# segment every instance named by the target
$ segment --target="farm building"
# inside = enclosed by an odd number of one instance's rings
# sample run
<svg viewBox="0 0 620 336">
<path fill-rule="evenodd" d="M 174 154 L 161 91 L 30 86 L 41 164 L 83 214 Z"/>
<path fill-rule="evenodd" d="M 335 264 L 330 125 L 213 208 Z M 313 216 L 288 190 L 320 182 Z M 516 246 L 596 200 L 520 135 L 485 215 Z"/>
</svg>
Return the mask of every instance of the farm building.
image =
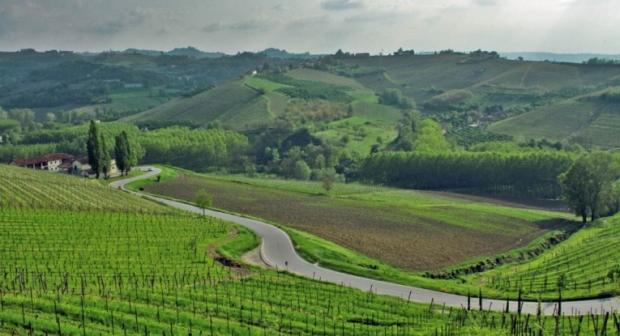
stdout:
<svg viewBox="0 0 620 336">
<path fill-rule="evenodd" d="M 88 161 L 88 157 L 80 157 L 72 162 L 71 170 L 71 174 L 86 177 L 94 177 L 95 173 L 92 170 L 92 168 Z M 117 167 L 116 162 L 113 158 L 111 161 L 110 170 L 109 176 L 114 177 L 120 175 L 120 173 Z"/>
<path fill-rule="evenodd" d="M 20 167 L 39 170 L 44 170 L 52 172 L 58 172 L 71 174 L 86 177 L 94 177 L 95 175 L 90 164 L 89 165 L 87 157 L 76 158 L 72 155 L 63 153 L 51 153 L 31 158 L 15 160 L 12 164 Z M 111 161 L 109 176 L 113 177 L 121 174 L 118 169 L 114 158 Z"/>
<path fill-rule="evenodd" d="M 61 153 L 51 153 L 27 159 L 18 159 L 13 162 L 13 164 L 21 167 L 40 170 L 45 170 L 53 172 L 69 172 L 71 168 L 72 163 L 75 157 L 69 154 Z"/>
</svg>

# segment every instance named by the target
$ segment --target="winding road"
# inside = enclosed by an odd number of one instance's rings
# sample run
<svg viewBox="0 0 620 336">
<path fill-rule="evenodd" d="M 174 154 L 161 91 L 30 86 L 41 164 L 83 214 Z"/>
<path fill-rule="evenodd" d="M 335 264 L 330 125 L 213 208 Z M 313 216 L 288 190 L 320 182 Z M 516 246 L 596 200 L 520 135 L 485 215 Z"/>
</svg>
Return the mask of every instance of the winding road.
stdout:
<svg viewBox="0 0 620 336">
<path fill-rule="evenodd" d="M 231 214 L 206 209 L 206 215 L 241 225 L 255 232 L 263 240 L 260 249 L 260 254 L 265 263 L 271 267 L 309 278 L 347 286 L 384 295 L 390 295 L 414 302 L 429 303 L 458 307 L 467 307 L 468 301 L 466 296 L 452 294 L 410 286 L 372 279 L 327 269 L 307 261 L 298 255 L 290 238 L 283 230 L 267 223 Z M 620 297 L 562 302 L 561 310 L 564 315 L 576 315 L 593 313 L 597 314 L 620 309 Z M 185 203 L 125 189 L 125 185 L 131 182 L 152 177 L 160 174 L 160 169 L 153 167 L 140 167 L 146 174 L 113 182 L 110 186 L 116 189 L 120 189 L 167 205 L 175 208 L 194 213 L 203 213 L 202 209 Z M 499 311 L 506 310 L 506 300 L 483 299 L 482 304 L 484 308 Z M 543 302 L 539 305 L 543 314 L 551 315 L 557 312 L 557 303 Z M 538 302 L 522 302 L 522 312 L 535 314 L 539 306 Z M 479 309 L 479 303 L 477 298 L 471 298 L 471 309 Z M 517 311 L 518 304 L 515 300 L 508 303 L 511 311 Z"/>
</svg>

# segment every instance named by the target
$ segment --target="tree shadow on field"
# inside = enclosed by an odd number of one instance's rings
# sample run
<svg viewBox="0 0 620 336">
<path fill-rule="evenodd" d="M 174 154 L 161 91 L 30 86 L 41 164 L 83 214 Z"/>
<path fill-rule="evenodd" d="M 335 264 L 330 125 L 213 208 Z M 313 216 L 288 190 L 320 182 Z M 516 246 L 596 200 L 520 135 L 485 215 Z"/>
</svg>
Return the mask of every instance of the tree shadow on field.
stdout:
<svg viewBox="0 0 620 336">
<path fill-rule="evenodd" d="M 534 222 L 534 224 L 537 228 L 550 231 L 553 230 L 563 230 L 568 234 L 572 234 L 581 227 L 581 223 L 575 220 L 561 219 L 557 218 L 553 219 L 542 220 Z"/>
</svg>

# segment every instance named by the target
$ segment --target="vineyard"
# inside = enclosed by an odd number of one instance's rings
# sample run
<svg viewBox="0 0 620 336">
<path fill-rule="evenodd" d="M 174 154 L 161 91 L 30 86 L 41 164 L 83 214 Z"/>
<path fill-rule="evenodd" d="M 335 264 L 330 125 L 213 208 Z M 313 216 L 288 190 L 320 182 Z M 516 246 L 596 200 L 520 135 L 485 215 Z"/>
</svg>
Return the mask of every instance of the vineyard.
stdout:
<svg viewBox="0 0 620 336">
<path fill-rule="evenodd" d="M 169 212 L 170 210 L 152 203 L 142 201 L 138 198 L 114 191 L 109 188 L 94 181 L 53 173 L 44 173 L 0 164 L 0 207 L 52 209 L 79 210 L 94 210 L 144 212 Z"/>
<path fill-rule="evenodd" d="M 527 262 L 515 265 L 507 265 L 474 277 L 473 281 L 505 293 L 517 293 L 520 289 L 523 294 L 532 298 L 556 298 L 561 290 L 563 298 L 577 298 L 618 295 L 620 291 L 620 255 L 617 238 L 620 234 L 620 217 L 616 217 L 600 220 L 591 226 L 581 230 L 562 243 L 537 258 Z"/>
<path fill-rule="evenodd" d="M 12 237 L 2 240 L 0 279 L 0 331 L 16 334 L 98 335 L 103 334 L 136 335 L 252 335 L 279 334 L 308 335 L 425 335 L 437 333 L 443 335 L 483 335 L 512 334 L 525 335 L 530 330 L 547 329 L 552 332 L 556 320 L 552 317 L 519 316 L 415 304 L 269 271 L 258 271 L 234 264 L 216 262 L 207 251 L 209 246 L 226 236 L 228 226 L 216 221 L 195 217 L 117 213 L 79 212 L 71 213 L 48 210 L 3 209 L 0 213 L 0 237 Z M 578 320 L 561 318 L 563 329 L 576 328 Z M 594 324 L 587 320 L 581 323 L 584 329 Z M 604 319 L 593 317 L 602 329 Z M 615 330 L 609 319 L 609 330 Z"/>
<path fill-rule="evenodd" d="M 116 191 L 99 189 L 100 184 L 49 174 L 2 167 L 2 176 L 12 175 L 11 184 L 1 184 L 13 200 L 28 200 L 27 194 L 63 182 L 61 189 L 67 194 L 76 194 L 85 199 L 99 199 L 103 202 L 79 203 L 79 207 L 64 209 L 58 201 L 40 198 L 35 202 L 0 208 L 0 334 L 21 335 L 499 335 L 574 334 L 578 327 L 582 335 L 600 335 L 604 329 L 611 335 L 620 331 L 615 314 L 577 318 L 494 313 L 477 306 L 473 299 L 471 307 L 453 308 L 435 304 L 424 305 L 297 277 L 286 273 L 252 268 L 223 257 L 216 247 L 232 243 L 229 238 L 239 229 L 218 220 L 181 213 L 166 213 L 166 209 Z M 108 207 L 121 202 L 136 207 L 131 211 L 109 211 Z"/>
</svg>

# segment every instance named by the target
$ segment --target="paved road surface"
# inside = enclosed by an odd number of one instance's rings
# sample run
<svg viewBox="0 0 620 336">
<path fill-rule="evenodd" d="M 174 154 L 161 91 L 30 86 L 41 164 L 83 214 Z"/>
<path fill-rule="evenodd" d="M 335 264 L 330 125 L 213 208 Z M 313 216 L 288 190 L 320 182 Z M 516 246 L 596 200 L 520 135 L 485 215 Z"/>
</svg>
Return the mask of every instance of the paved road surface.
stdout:
<svg viewBox="0 0 620 336">
<path fill-rule="evenodd" d="M 298 255 L 289 236 L 282 230 L 272 225 L 263 222 L 234 215 L 211 210 L 207 210 L 206 215 L 241 225 L 255 232 L 262 240 L 260 251 L 263 260 L 273 268 L 284 269 L 292 273 L 305 277 L 348 286 L 379 294 L 395 296 L 415 302 L 442 304 L 458 307 L 467 307 L 467 297 L 458 295 L 371 279 L 327 269 L 308 262 Z M 620 309 L 620 298 L 611 298 L 576 301 L 564 301 L 561 308 L 563 314 L 577 314 L 600 313 L 606 311 L 615 311 Z M 141 193 L 132 192 L 168 205 L 175 208 L 195 213 L 202 213 L 202 209 L 180 202 Z M 111 183 L 112 188 L 123 189 L 126 184 L 137 180 L 155 176 L 160 173 L 159 169 L 152 167 L 141 167 L 147 173 L 143 175 Z M 483 309 L 504 310 L 506 306 L 506 300 L 499 300 L 483 299 Z M 557 303 L 541 303 L 540 308 L 544 314 L 552 315 L 557 310 Z M 536 314 L 538 307 L 538 302 L 523 302 L 522 312 Z M 510 301 L 509 306 L 511 311 L 516 311 L 518 305 L 516 301 Z M 478 309 L 478 298 L 471 298 L 472 309 Z"/>
</svg>

